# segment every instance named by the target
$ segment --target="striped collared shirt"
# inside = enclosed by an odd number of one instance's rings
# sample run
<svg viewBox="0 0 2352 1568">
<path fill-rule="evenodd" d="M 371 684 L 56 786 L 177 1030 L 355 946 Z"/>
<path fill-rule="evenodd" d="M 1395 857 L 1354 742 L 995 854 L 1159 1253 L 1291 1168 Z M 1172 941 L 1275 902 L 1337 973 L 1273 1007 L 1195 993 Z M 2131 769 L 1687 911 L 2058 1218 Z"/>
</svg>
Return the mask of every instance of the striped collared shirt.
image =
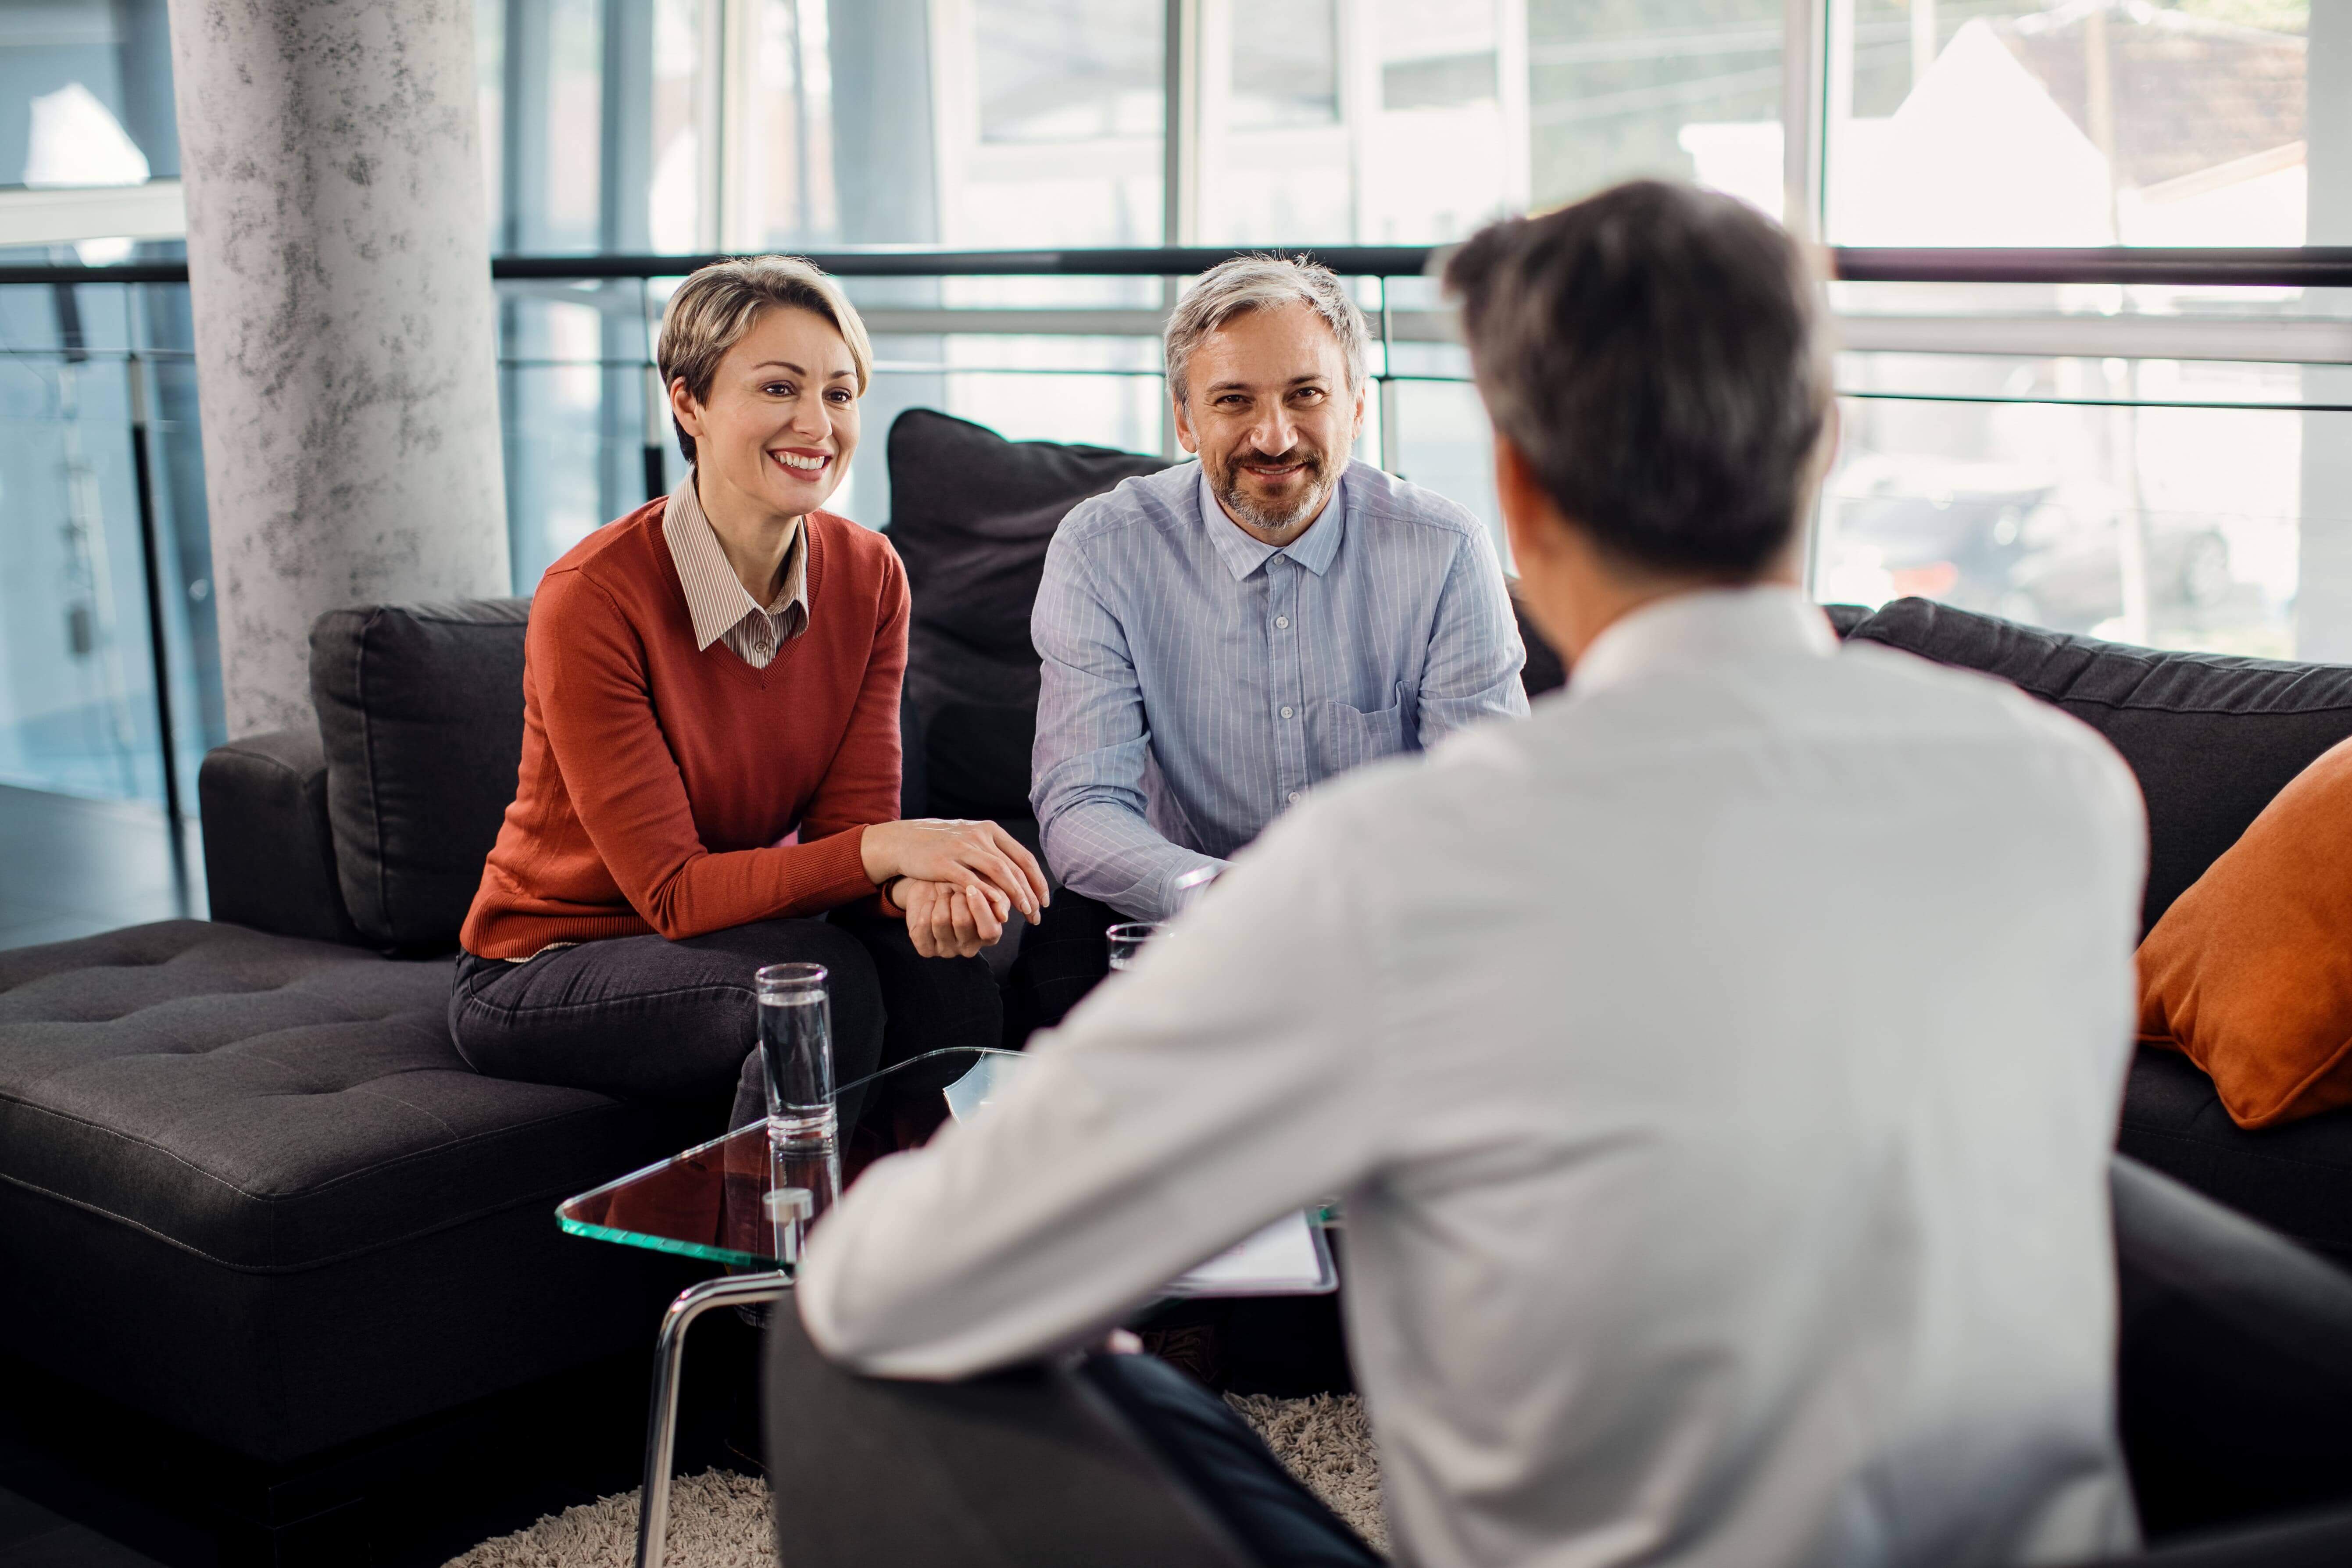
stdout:
<svg viewBox="0 0 2352 1568">
<path fill-rule="evenodd" d="M 799 635 L 808 626 L 805 526 L 796 521 L 782 564 L 782 588 L 774 601 L 762 607 L 744 588 L 729 563 L 699 501 L 692 471 L 687 480 L 667 500 L 662 529 L 686 596 L 698 651 L 719 640 L 753 668 L 765 668 L 784 642 Z"/>
<path fill-rule="evenodd" d="M 1066 886 L 1132 919 L 1159 920 L 1175 912 L 1180 878 L 1233 856 L 1316 784 L 1369 761 L 1429 747 L 1450 732 L 1487 719 L 1524 717 L 1529 710 L 1518 676 L 1525 658 L 1501 572 L 1485 527 L 1462 506 L 1357 461 L 1318 521 L 1285 547 L 1267 546 L 1230 521 L 1191 463 L 1129 481 L 1073 509 L 1051 541 L 1031 624 L 1042 664 L 1031 791 L 1050 869 Z"/>
</svg>

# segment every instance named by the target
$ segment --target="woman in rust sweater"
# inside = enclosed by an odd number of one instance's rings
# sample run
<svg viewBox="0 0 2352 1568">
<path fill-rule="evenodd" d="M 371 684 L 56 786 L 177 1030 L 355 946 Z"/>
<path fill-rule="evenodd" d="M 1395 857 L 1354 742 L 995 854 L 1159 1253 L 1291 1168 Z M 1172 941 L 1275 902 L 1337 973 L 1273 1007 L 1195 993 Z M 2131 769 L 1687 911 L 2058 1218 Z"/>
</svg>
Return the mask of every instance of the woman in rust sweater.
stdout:
<svg viewBox="0 0 2352 1568">
<path fill-rule="evenodd" d="M 819 962 L 829 969 L 838 1081 L 927 1048 L 996 1043 L 1001 1024 L 995 986 L 978 953 L 1014 907 L 1034 919 L 1047 888 L 1031 855 L 992 823 L 899 820 L 899 689 L 906 657 L 908 596 L 903 568 L 886 538 L 818 509 L 839 485 L 854 451 L 872 356 L 862 323 L 834 281 L 803 261 L 773 257 L 719 263 L 694 274 L 670 300 L 656 354 L 690 474 L 677 492 L 598 531 L 548 569 L 531 605 L 524 679 L 525 737 L 518 786 L 465 925 L 449 1021 L 457 1047 L 479 1071 L 639 1098 L 713 1099 L 739 1081 L 738 1120 L 755 1103 L 753 973 L 769 963 Z"/>
</svg>

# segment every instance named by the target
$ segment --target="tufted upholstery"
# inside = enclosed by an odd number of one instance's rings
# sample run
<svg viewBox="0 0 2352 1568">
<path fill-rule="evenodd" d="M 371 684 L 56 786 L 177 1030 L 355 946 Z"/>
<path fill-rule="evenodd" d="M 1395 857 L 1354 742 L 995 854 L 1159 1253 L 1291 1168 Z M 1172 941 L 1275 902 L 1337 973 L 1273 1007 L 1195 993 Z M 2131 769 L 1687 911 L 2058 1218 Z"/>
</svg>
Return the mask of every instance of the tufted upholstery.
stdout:
<svg viewBox="0 0 2352 1568">
<path fill-rule="evenodd" d="M 454 1053 L 444 1017 L 451 982 L 449 961 L 386 961 L 361 950 L 274 937 L 230 926 L 180 921 L 131 928 L 84 942 L 0 954 L 0 1175 L 112 1215 L 235 1268 L 286 1271 L 376 1249 L 480 1213 L 577 1190 L 608 1175 L 614 1150 L 598 1131 L 620 1108 L 595 1093 L 481 1077 Z"/>
<path fill-rule="evenodd" d="M 483 1078 L 455 1055 L 445 1025 L 450 961 L 386 959 L 367 951 L 202 921 L 168 921 L 48 946 L 0 952 L 0 1331 L 36 1360 L 240 1451 L 275 1459 L 301 1455 L 603 1353 L 641 1347 L 676 1271 L 560 1236 L 550 1211 L 556 1200 L 672 1152 L 717 1126 L 721 1109 L 629 1106 L 590 1092 Z"/>
</svg>

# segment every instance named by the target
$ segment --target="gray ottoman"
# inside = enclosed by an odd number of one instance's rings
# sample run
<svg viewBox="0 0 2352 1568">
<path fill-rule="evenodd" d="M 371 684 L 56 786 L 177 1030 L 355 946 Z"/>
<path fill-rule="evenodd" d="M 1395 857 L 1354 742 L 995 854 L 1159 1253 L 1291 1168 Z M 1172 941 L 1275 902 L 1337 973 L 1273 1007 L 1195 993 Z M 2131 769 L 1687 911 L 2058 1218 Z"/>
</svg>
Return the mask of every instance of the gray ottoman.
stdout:
<svg viewBox="0 0 2352 1568">
<path fill-rule="evenodd" d="M 559 1198 L 673 1152 L 708 1129 L 709 1112 L 625 1105 L 588 1092 L 484 1079 L 456 1056 L 444 1025 L 449 961 L 407 960 L 207 922 L 172 921 L 0 955 L 0 1332 L 33 1363 L 244 1455 L 282 1463 L 614 1352 L 646 1347 L 676 1272 L 560 1235 L 551 1212 Z"/>
<path fill-rule="evenodd" d="M 457 928 L 517 777 L 525 605 L 499 601 L 338 612 L 321 618 L 311 637 L 318 730 L 257 736 L 215 750 L 199 777 L 213 921 L 170 921 L 0 956 L 0 1324 L 10 1355 L 262 1467 L 316 1468 L 315 1457 L 593 1361 L 649 1353 L 662 1306 L 691 1277 L 675 1261 L 562 1236 L 551 1215 L 555 1202 L 716 1133 L 725 1106 L 625 1104 L 591 1092 L 489 1079 L 472 1071 L 450 1046 L 445 1017 Z"/>
</svg>

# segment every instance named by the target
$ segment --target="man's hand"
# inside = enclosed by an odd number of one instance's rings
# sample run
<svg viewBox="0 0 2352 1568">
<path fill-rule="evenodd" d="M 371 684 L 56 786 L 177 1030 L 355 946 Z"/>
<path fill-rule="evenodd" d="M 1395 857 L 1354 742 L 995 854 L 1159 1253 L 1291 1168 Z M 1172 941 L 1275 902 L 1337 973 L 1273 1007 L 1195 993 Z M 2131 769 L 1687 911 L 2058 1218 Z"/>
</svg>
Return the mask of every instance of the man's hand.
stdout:
<svg viewBox="0 0 2352 1568">
<path fill-rule="evenodd" d="M 962 889 L 975 884 L 998 895 L 993 918 L 1000 921 L 1008 902 L 1034 921 L 1049 895 L 1046 880 L 1034 856 L 993 822 L 940 819 L 914 819 L 867 825 L 863 834 L 861 855 L 866 874 L 878 888 L 900 876 Z M 904 898 L 894 900 L 911 910 Z"/>
<path fill-rule="evenodd" d="M 925 957 L 971 957 L 1001 937 L 1010 903 L 1000 890 L 974 881 L 958 885 L 909 878 L 898 880 L 889 889 L 889 897 L 904 910 L 909 936 L 919 954 Z"/>
</svg>

